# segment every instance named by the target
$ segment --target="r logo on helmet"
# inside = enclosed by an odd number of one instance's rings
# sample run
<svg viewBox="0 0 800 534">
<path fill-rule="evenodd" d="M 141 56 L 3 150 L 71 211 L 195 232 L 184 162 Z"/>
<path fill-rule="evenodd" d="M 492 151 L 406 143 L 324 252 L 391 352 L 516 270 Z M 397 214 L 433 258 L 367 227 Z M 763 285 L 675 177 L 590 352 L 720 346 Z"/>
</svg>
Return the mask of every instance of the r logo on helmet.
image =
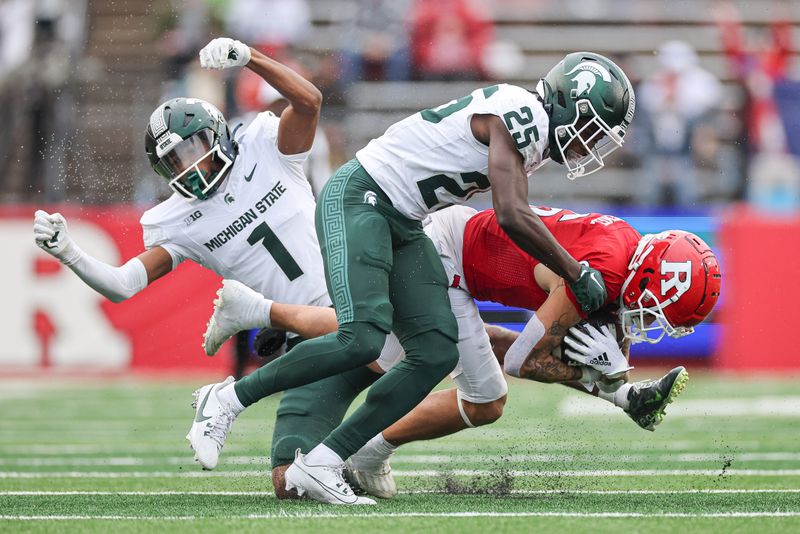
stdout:
<svg viewBox="0 0 800 534">
<path fill-rule="evenodd" d="M 679 262 L 661 261 L 661 275 L 671 274 L 670 279 L 662 278 L 661 283 L 661 295 L 666 296 L 668 291 L 675 288 L 678 296 L 686 292 L 691 286 L 691 259 L 684 262 Z"/>
</svg>

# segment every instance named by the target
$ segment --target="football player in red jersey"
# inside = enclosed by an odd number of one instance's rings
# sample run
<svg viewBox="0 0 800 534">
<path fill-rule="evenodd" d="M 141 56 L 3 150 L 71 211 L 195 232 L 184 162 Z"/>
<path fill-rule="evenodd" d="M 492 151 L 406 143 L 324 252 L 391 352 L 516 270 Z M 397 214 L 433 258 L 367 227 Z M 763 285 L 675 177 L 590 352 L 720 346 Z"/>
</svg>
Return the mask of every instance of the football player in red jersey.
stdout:
<svg viewBox="0 0 800 534">
<path fill-rule="evenodd" d="M 375 437 L 347 461 L 351 479 L 372 495 L 389 498 L 397 492 L 387 460 L 399 444 L 438 437 L 495 421 L 502 413 L 506 392 L 498 365 L 489 365 L 493 348 L 509 375 L 545 382 L 561 382 L 604 399 L 622 408 L 640 426 L 651 431 L 663 419 L 665 407 L 680 393 L 689 377 L 684 368 L 679 366 L 659 380 L 626 384 L 627 359 L 615 336 L 606 327 L 573 327 L 587 317 L 561 278 L 516 247 L 499 227 L 493 210 L 479 212 L 467 207 L 451 207 L 433 214 L 424 228 L 438 251 L 451 282 L 450 299 L 459 322 L 461 361 L 453 375 L 458 388 L 432 393 L 410 413 Z M 609 293 L 604 311 L 618 313 L 626 340 L 656 342 L 666 335 L 677 337 L 687 334 L 710 313 L 719 295 L 721 274 L 714 254 L 702 240 L 687 232 L 669 231 L 643 237 L 621 218 L 596 213 L 580 214 L 563 209 L 532 207 L 566 251 L 600 271 Z M 338 385 L 333 378 L 287 392 L 279 408 L 273 444 L 273 482 L 279 496 L 289 496 L 283 491 L 282 472 L 293 456 L 294 447 L 312 448 L 315 435 L 325 436 L 329 425 L 338 423 L 334 410 L 342 411 L 367 384 L 342 376 Z M 481 344 L 489 341 L 478 315 L 467 310 L 475 306 L 473 297 L 536 311 L 520 334 L 488 325 L 492 345 L 486 350 Z M 311 336 L 327 323 L 334 329 L 333 310 L 272 304 L 272 324 Z M 553 353 L 565 346 L 565 355 L 584 365 L 575 366 Z M 384 356 L 377 363 L 381 372 L 395 364 Z M 226 312 L 224 307 L 217 306 L 215 316 Z"/>
</svg>

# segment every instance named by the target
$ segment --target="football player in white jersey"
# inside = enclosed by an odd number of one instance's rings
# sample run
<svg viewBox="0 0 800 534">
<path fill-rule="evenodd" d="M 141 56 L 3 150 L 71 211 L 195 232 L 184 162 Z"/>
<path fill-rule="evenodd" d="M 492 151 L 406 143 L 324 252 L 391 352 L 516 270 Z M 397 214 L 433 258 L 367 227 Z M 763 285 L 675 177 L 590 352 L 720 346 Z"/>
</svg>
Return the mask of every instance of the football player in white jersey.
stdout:
<svg viewBox="0 0 800 534">
<path fill-rule="evenodd" d="M 338 332 L 300 343 L 283 356 L 236 382 L 219 388 L 217 396 L 238 412 L 268 395 L 352 370 L 374 361 L 390 331 L 397 333 L 407 356 L 374 383 L 363 405 L 305 456 L 298 449 L 294 464 L 286 471 L 286 485 L 314 499 L 335 504 L 363 504 L 372 502 L 355 498 L 342 476 L 343 460 L 359 450 L 368 440 L 412 410 L 458 362 L 458 329 L 447 298 L 448 282 L 436 252 L 420 223 L 426 215 L 448 205 L 464 203 L 474 192 L 490 190 L 500 226 L 520 249 L 542 262 L 565 281 L 581 308 L 588 313 L 606 304 L 607 294 L 600 272 L 588 265 L 578 263 L 555 239 L 528 206 L 528 175 L 549 158 L 565 165 L 570 179 L 600 170 L 607 155 L 621 145 L 634 112 L 634 95 L 628 78 L 613 62 L 596 54 L 581 52 L 567 55 L 531 92 L 506 84 L 487 87 L 436 108 L 421 111 L 390 127 L 384 135 L 372 141 L 334 174 L 323 190 L 317 206 L 316 222 L 329 290 L 337 312 Z"/>
<path fill-rule="evenodd" d="M 68 236 L 65 219 L 59 214 L 36 213 L 34 229 L 36 242 L 42 249 L 60 259 L 94 289 L 116 303 L 131 297 L 188 258 L 227 278 L 235 279 L 267 295 L 280 295 L 289 303 L 329 305 L 316 235 L 312 229 L 315 203 L 301 166 L 312 144 L 323 98 L 317 88 L 294 71 L 234 39 L 220 38 L 212 40 L 200 53 L 202 67 L 216 69 L 246 65 L 284 95 L 291 103 L 279 118 L 265 111 L 234 138 L 222 113 L 210 103 L 194 98 L 176 98 L 163 103 L 152 113 L 145 134 L 145 149 L 151 164 L 175 192 L 170 198 L 145 212 L 141 218 L 145 251 L 118 268 L 106 265 L 85 254 Z"/>
<path fill-rule="evenodd" d="M 83 252 L 69 235 L 65 218 L 57 213 L 35 212 L 34 230 L 36 244 L 73 270 L 86 284 L 115 303 L 127 300 L 189 258 L 226 278 L 236 279 L 263 294 L 280 298 L 289 304 L 330 306 L 317 239 L 313 224 L 315 204 L 310 186 L 301 169 L 313 141 L 323 99 L 318 88 L 292 70 L 234 39 L 216 38 L 200 51 L 201 66 L 214 69 L 246 66 L 279 91 L 290 102 L 279 118 L 271 113 L 260 113 L 248 128 L 234 138 L 222 114 L 212 105 L 199 99 L 176 98 L 162 104 L 152 113 L 145 135 L 145 149 L 154 169 L 169 182 L 175 194 L 141 216 L 146 250 L 120 267 L 106 264 Z M 215 467 L 221 444 L 213 438 L 225 434 L 232 415 L 223 405 L 214 416 L 193 427 L 188 435 L 198 461 L 206 468 Z M 265 312 L 280 327 L 282 313 L 294 314 L 292 305 L 271 310 L 262 308 L 242 310 L 236 325 L 261 324 Z M 209 387 L 199 390 L 204 399 L 213 388 Z M 198 441 L 198 433 L 211 438 Z"/>
</svg>

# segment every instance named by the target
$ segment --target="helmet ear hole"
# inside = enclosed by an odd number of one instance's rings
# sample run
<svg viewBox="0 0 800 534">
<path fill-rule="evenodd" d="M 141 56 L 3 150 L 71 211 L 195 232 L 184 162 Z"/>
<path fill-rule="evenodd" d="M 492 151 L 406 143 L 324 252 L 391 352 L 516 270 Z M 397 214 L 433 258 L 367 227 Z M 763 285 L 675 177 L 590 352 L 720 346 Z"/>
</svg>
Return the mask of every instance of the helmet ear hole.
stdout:
<svg viewBox="0 0 800 534">
<path fill-rule="evenodd" d="M 559 90 L 558 92 L 557 90 L 557 99 L 559 106 L 563 108 L 566 107 L 566 100 L 563 92 Z"/>
<path fill-rule="evenodd" d="M 642 292 L 646 289 L 649 283 L 650 279 L 649 277 L 643 277 L 639 282 L 639 291 Z"/>
</svg>

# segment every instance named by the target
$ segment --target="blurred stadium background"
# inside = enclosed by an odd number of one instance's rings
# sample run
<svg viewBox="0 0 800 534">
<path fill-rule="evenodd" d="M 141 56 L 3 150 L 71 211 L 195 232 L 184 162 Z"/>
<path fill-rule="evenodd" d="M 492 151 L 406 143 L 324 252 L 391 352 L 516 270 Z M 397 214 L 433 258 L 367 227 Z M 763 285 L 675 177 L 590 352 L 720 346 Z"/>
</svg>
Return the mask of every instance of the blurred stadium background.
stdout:
<svg viewBox="0 0 800 534">
<path fill-rule="evenodd" d="M 258 528 L 260 517 L 282 531 L 363 527 L 373 531 L 568 530 L 673 532 L 677 530 L 732 532 L 768 526 L 769 531 L 798 532 L 800 458 L 797 449 L 799 363 L 793 307 L 800 299 L 800 131 L 800 2 L 671 0 L 0 0 L 0 293 L 3 297 L 0 343 L 0 530 L 90 531 Z M 560 387 L 513 381 L 505 417 L 493 426 L 407 447 L 394 460 L 403 495 L 370 514 L 275 502 L 266 496 L 265 464 L 276 399 L 265 400 L 237 425 L 218 471 L 201 473 L 181 438 L 190 418 L 189 393 L 206 378 L 230 372 L 236 353 L 247 356 L 245 337 L 215 358 L 205 358 L 200 343 L 219 279 L 196 265 L 185 265 L 132 300 L 111 305 L 34 245 L 31 229 L 34 209 L 63 212 L 80 247 L 100 259 L 118 265 L 143 249 L 139 215 L 170 192 L 149 167 L 143 148 L 143 131 L 152 109 L 170 96 L 197 96 L 217 104 L 234 127 L 255 110 L 281 108 L 273 91 L 248 74 L 201 71 L 196 53 L 210 38 L 224 35 L 242 39 L 302 71 L 325 93 L 323 118 L 309 171 L 315 189 L 362 145 L 406 114 L 439 104 L 499 80 L 531 87 L 567 52 L 585 48 L 618 60 L 635 83 L 639 103 L 631 132 L 610 166 L 587 179 L 569 182 L 558 165 L 545 165 L 530 183 L 530 203 L 622 215 L 643 233 L 678 227 L 701 235 L 718 253 L 724 273 L 722 299 L 712 318 L 688 338 L 632 349 L 636 379 L 651 377 L 676 362 L 686 364 L 694 378 L 655 435 L 640 430 L 619 411 Z M 484 303 L 484 319 L 515 327 L 524 313 Z M 486 196 L 473 199 L 476 208 L 490 205 Z M 338 513 L 357 515 L 328 523 Z"/>
<path fill-rule="evenodd" d="M 64 211 L 79 244 L 110 263 L 120 262 L 142 250 L 138 215 L 170 192 L 150 169 L 143 151 L 143 131 L 151 110 L 164 99 L 179 95 L 204 97 L 221 107 L 233 127 L 263 108 L 281 109 L 275 92 L 249 73 L 202 72 L 196 59 L 197 50 L 212 37 L 226 34 L 258 47 L 300 70 L 323 90 L 325 99 L 321 129 L 309 172 L 316 189 L 338 165 L 393 122 L 417 110 L 439 104 L 499 79 L 531 88 L 568 51 L 583 49 L 605 53 L 622 64 L 636 86 L 639 106 L 627 143 L 609 168 L 588 179 L 570 182 L 557 164 L 538 171 L 530 186 L 530 203 L 613 213 L 628 218 L 642 233 L 677 227 L 698 233 L 713 246 L 724 262 L 723 300 L 714 316 L 690 338 L 635 350 L 634 360 L 671 359 L 728 369 L 797 369 L 800 364 L 786 331 L 791 331 L 789 304 L 800 297 L 794 266 L 800 263 L 800 173 L 795 159 L 800 152 L 800 64 L 798 60 L 800 4 L 767 0 L 722 3 L 714 1 L 522 0 L 477 1 L 473 0 L 205 0 L 171 1 L 5 0 L 0 4 L 0 176 L 0 236 L 7 259 L 0 266 L 0 280 L 8 309 L 1 324 L 0 368 L 5 370 L 174 369 L 216 370 L 227 365 L 227 359 L 203 360 L 199 342 L 217 280 L 195 266 L 186 266 L 130 302 L 112 306 L 83 286 L 76 277 L 36 250 L 29 232 L 34 207 Z M 522 315 L 485 305 L 486 319 L 507 323 L 522 321 Z M 490 204 L 485 196 L 472 201 L 478 208 Z"/>
</svg>

